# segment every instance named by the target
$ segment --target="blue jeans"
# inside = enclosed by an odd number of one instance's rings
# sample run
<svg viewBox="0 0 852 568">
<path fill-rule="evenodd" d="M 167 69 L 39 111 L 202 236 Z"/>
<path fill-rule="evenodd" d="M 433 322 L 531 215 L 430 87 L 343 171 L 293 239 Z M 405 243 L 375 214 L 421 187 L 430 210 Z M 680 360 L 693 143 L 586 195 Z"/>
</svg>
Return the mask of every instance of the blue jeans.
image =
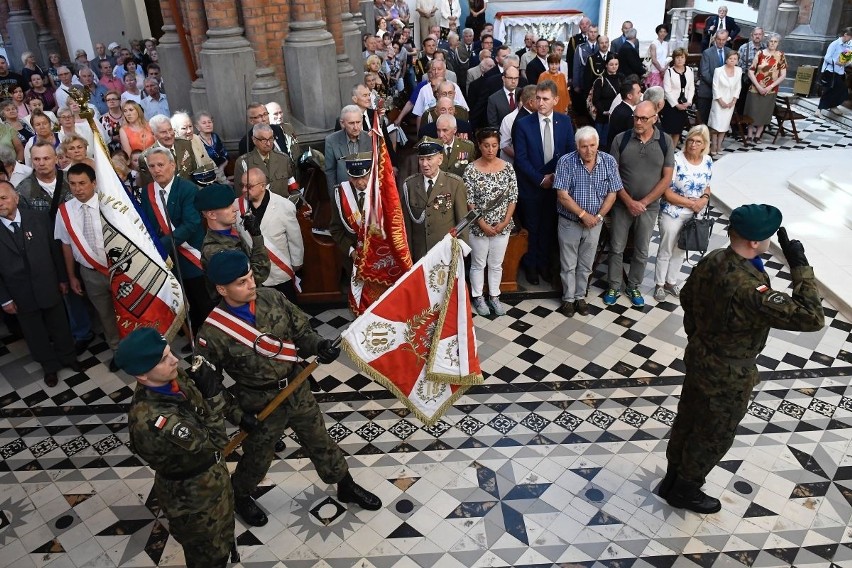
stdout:
<svg viewBox="0 0 852 568">
<path fill-rule="evenodd" d="M 70 291 L 64 298 L 65 304 L 71 329 L 72 335 L 76 341 L 84 341 L 93 338 L 93 333 L 91 327 L 91 322 L 86 303 L 86 299 Z"/>
</svg>

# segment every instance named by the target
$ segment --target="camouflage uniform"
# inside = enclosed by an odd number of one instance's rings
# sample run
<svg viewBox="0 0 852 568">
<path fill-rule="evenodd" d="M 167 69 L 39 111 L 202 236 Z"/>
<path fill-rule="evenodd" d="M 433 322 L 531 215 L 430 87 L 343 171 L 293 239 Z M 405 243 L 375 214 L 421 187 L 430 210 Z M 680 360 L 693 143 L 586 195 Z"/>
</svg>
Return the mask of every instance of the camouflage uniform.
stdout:
<svg viewBox="0 0 852 568">
<path fill-rule="evenodd" d="M 251 433 L 242 445 L 243 455 L 238 464 L 232 478 L 235 497 L 240 498 L 250 494 L 267 473 L 274 456 L 274 445 L 288 426 L 292 428 L 323 481 L 330 484 L 340 482 L 348 471 L 343 452 L 329 436 L 319 406 L 305 381 L 263 422 L 261 428 Z M 238 424 L 244 412 L 257 414 L 278 394 L 280 380 L 294 378 L 301 369 L 301 365 L 269 359 L 257 354 L 249 347 L 237 342 L 219 329 L 205 322 L 199 333 L 201 347 L 199 353 L 234 378 L 237 403 L 229 413 L 229 420 Z M 284 295 L 273 289 L 258 287 L 255 305 L 256 321 L 254 325 L 258 330 L 294 343 L 302 357 L 316 354 L 321 338 L 311 327 L 308 316 L 286 299 Z M 222 301 L 218 307 L 231 312 L 226 303 Z"/>
<path fill-rule="evenodd" d="M 823 327 L 825 318 L 811 266 L 792 268 L 793 296 L 771 289 L 768 276 L 729 248 L 711 253 L 695 267 L 686 282 L 680 296 L 684 312 L 684 325 L 688 340 L 685 356 L 686 375 L 667 451 L 670 470 L 674 467 L 679 477 L 699 485 L 732 445 L 737 427 L 746 412 L 752 391 L 759 381 L 755 360 L 765 345 L 770 328 L 800 331 L 816 331 Z"/>
<path fill-rule="evenodd" d="M 224 235 L 216 231 L 208 229 L 205 235 L 201 250 L 201 259 L 202 267 L 206 273 L 208 263 L 212 256 L 223 250 L 239 250 L 243 252 L 249 257 L 255 283 L 259 286 L 268 278 L 271 268 L 271 264 L 264 243 L 263 236 L 251 237 L 252 245 L 250 249 L 238 235 Z M 211 297 L 215 299 L 219 298 L 214 286 L 207 280 L 208 289 L 211 293 Z"/>
<path fill-rule="evenodd" d="M 225 397 L 220 394 L 206 401 L 192 382 L 181 369 L 178 373 L 177 383 L 184 396 L 164 394 L 141 385 L 137 386 L 128 414 L 128 427 L 132 450 L 145 460 L 155 472 L 154 491 L 169 523 L 169 530 L 184 549 L 187 566 L 203 568 L 225 567 L 234 539 L 234 499 L 230 487 L 228 469 L 219 454 L 228 441 L 223 420 L 223 411 L 226 406 Z"/>
</svg>

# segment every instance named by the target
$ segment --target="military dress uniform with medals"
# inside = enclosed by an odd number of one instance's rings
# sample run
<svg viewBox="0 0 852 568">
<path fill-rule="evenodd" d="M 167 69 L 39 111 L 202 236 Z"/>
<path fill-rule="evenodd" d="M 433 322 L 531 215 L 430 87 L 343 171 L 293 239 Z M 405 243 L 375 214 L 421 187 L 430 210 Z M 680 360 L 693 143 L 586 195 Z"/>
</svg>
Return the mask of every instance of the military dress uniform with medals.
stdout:
<svg viewBox="0 0 852 568">
<path fill-rule="evenodd" d="M 454 174 L 460 177 L 462 177 L 467 166 L 474 160 L 475 154 L 475 144 L 471 141 L 465 140 L 456 135 L 451 145 L 442 147 L 445 155 L 444 159 L 440 167 L 442 171 Z"/>
<path fill-rule="evenodd" d="M 358 243 L 358 236 L 362 231 L 364 220 L 363 216 L 365 199 L 368 188 L 363 191 L 357 191 L 348 180 L 337 185 L 334 194 L 335 204 L 329 229 L 332 238 L 346 257 L 349 266 L 351 263 L 351 252 L 364 243 Z M 357 153 L 344 158 L 348 177 L 352 179 L 358 179 L 369 175 L 372 167 L 372 155 L 368 153 Z"/>
</svg>

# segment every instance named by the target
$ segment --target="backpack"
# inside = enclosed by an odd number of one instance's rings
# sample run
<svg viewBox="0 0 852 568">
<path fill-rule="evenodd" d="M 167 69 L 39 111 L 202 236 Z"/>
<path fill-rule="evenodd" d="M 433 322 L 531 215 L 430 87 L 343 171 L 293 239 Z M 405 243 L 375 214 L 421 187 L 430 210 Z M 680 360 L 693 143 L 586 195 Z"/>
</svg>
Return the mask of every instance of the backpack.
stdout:
<svg viewBox="0 0 852 568">
<path fill-rule="evenodd" d="M 624 136 L 623 136 L 619 145 L 619 154 L 623 153 L 633 135 L 633 130 L 632 128 L 624 132 Z M 661 150 L 665 158 L 668 150 L 668 144 L 662 131 L 660 131 L 660 135 L 658 141 Z"/>
</svg>

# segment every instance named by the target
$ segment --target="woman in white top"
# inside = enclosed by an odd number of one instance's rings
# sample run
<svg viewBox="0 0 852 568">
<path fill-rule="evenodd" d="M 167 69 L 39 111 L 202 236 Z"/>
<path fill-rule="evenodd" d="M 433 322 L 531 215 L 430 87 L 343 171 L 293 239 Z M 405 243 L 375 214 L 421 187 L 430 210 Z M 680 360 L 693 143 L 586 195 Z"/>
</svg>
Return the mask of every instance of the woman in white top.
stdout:
<svg viewBox="0 0 852 568">
<path fill-rule="evenodd" d="M 725 64 L 714 71 L 713 86 L 712 91 L 713 100 L 707 126 L 712 130 L 710 151 L 713 158 L 722 150 L 722 143 L 729 128 L 734 109 L 742 87 L 742 70 L 738 65 L 738 52 L 732 51 L 727 56 Z"/>
<path fill-rule="evenodd" d="M 649 72 L 644 81 L 646 87 L 659 86 L 663 86 L 663 77 L 662 75 L 666 68 L 669 49 L 669 44 L 666 40 L 668 33 L 668 27 L 664 24 L 656 26 L 655 31 L 657 37 L 649 46 L 648 53 L 651 63 Z"/>
<path fill-rule="evenodd" d="M 121 103 L 123 108 L 124 103 L 129 100 L 141 105 L 142 93 L 138 87 L 138 79 L 136 74 L 126 74 L 123 79 L 125 91 L 121 94 Z"/>
</svg>

